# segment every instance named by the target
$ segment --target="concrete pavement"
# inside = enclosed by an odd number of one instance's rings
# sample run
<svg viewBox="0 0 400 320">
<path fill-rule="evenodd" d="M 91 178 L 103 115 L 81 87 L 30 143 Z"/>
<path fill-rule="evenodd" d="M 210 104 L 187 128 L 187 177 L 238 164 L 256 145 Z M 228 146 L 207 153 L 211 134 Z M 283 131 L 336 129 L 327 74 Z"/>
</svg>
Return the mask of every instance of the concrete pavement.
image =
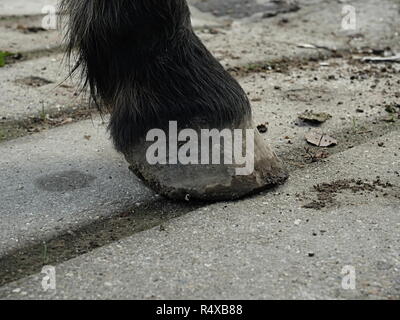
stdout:
<svg viewBox="0 0 400 320">
<path fill-rule="evenodd" d="M 300 0 L 300 10 L 266 19 L 250 10 L 238 21 L 236 13 L 217 17 L 200 11 L 217 5 L 219 1 L 210 1 L 208 8 L 196 5 L 195 16 L 199 35 L 227 68 L 238 78 L 252 101 L 257 124 L 268 123 L 265 137 L 287 163 L 292 176 L 286 185 L 242 201 L 209 205 L 177 204 L 161 199 L 145 188 L 129 171 L 123 158 L 112 149 L 102 121 L 94 114 L 91 120 L 78 122 L 0 144 L 0 230 L 0 299 L 43 298 L 129 298 L 150 299 L 218 298 L 222 299 L 299 298 L 311 299 L 334 298 L 369 298 L 400 299 L 399 272 L 400 232 L 399 165 L 399 98 L 400 68 L 397 63 L 377 64 L 361 63 L 360 58 L 365 55 L 390 53 L 398 50 L 398 11 L 391 10 L 399 3 L 391 1 L 350 1 L 357 8 L 358 30 L 349 33 L 341 31 L 340 16 L 342 3 Z M 46 102 L 45 114 L 57 106 L 59 113 L 81 105 L 82 101 L 74 95 L 73 81 L 64 87 L 55 87 L 65 73 L 59 66 L 61 56 L 45 50 L 42 57 L 28 56 L 26 61 L 9 64 L 0 70 L 0 77 L 3 81 L 0 115 L 8 125 L 41 113 L 41 103 Z M 338 145 L 330 149 L 312 147 L 303 139 L 306 133 L 317 128 L 298 119 L 299 114 L 307 110 L 328 113 L 333 117 L 318 128 L 337 139 Z M 41 267 L 48 264 L 56 266 L 58 292 L 44 293 L 41 285 Z M 357 276 L 356 290 L 342 290 L 343 266 L 354 266 Z M 20 81 L 33 75 L 52 81 L 36 87 Z M 30 52 L 23 42 L 38 35 L 24 34 L 25 41 L 16 37 L 15 48 Z M 37 50 L 49 43 L 43 39 Z"/>
<path fill-rule="evenodd" d="M 386 149 L 375 150 L 376 140 L 332 157 L 326 163 L 313 165 L 303 170 L 293 173 L 288 183 L 277 190 L 238 202 L 210 205 L 163 224 L 163 228 L 158 227 L 142 232 L 61 264 L 57 266 L 57 292 L 44 293 L 41 286 L 42 275 L 35 275 L 5 286 L 0 291 L 0 296 L 9 298 L 104 299 L 310 299 L 375 298 L 400 299 L 399 274 L 400 268 L 399 249 L 400 244 L 399 195 L 400 176 L 392 173 L 399 165 L 398 153 L 400 146 L 397 131 L 378 140 L 385 140 Z M 373 184 L 378 175 L 383 184 L 391 183 L 394 187 L 379 187 L 353 192 L 347 189 L 338 189 L 335 202 L 321 210 L 306 209 L 301 206 L 317 195 L 313 186 L 320 183 L 346 180 Z M 357 278 L 357 290 L 343 290 L 341 270 L 348 265 L 355 267 Z"/>
</svg>

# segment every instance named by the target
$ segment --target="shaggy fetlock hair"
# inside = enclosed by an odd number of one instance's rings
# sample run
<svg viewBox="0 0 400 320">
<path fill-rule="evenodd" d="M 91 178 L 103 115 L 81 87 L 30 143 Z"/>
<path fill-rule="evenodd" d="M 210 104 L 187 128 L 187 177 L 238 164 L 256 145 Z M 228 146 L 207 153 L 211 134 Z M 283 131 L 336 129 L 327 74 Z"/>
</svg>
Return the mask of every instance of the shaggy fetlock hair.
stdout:
<svg viewBox="0 0 400 320">
<path fill-rule="evenodd" d="M 154 128 L 168 129 L 168 121 L 178 121 L 178 126 L 197 127 L 202 123 L 211 128 L 231 128 L 241 124 L 251 118 L 250 105 L 245 93 L 239 85 L 209 52 L 194 33 L 191 26 L 189 9 L 186 0 L 61 0 L 61 13 L 66 15 L 68 19 L 66 37 L 68 58 L 77 59 L 72 71 L 81 69 L 84 87 L 88 86 L 92 97 L 101 112 L 111 112 L 109 128 L 116 149 L 121 152 L 126 152 L 144 139 L 148 131 Z"/>
</svg>

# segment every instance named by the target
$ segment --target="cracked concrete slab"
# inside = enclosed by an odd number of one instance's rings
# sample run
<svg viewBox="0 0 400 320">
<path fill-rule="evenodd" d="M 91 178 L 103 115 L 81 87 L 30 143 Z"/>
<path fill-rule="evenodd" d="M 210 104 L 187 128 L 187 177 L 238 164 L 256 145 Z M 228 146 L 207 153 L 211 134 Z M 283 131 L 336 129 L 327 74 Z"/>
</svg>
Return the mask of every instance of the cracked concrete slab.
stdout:
<svg viewBox="0 0 400 320">
<path fill-rule="evenodd" d="M 294 67 L 284 73 L 269 72 L 265 73 L 255 73 L 239 80 L 247 93 L 253 106 L 254 119 L 257 125 L 267 122 L 269 131 L 262 136 L 281 154 L 290 154 L 295 147 L 299 150 L 291 154 L 300 157 L 305 155 L 303 148 L 307 147 L 304 135 L 317 127 L 302 122 L 298 117 L 303 111 L 327 112 L 333 117 L 319 127 L 325 134 L 331 134 L 339 140 L 339 148 L 348 148 L 360 143 L 358 139 L 368 139 L 368 132 L 375 135 L 397 129 L 396 123 L 387 123 L 381 120 L 390 115 L 386 110 L 387 106 L 397 105 L 399 93 L 397 84 L 400 80 L 400 70 L 396 67 L 386 67 L 386 72 L 381 72 L 382 67 L 368 64 L 355 63 L 351 61 L 344 62 L 343 59 L 330 59 L 322 66 L 317 62 L 311 62 Z M 94 123 L 87 121 L 75 124 L 1 145 L 2 153 L 7 155 L 1 158 L 4 181 L 14 181 L 1 193 L 4 198 L 1 202 L 10 204 L 4 210 L 14 218 L 17 216 L 26 217 L 25 208 L 31 210 L 31 205 L 26 202 L 29 193 L 32 199 L 37 198 L 37 191 L 43 198 L 37 204 L 46 205 L 50 202 L 45 199 L 65 192 L 39 192 L 33 182 L 46 172 L 47 161 L 43 163 L 43 159 L 54 159 L 50 162 L 54 167 L 51 172 L 85 171 L 81 166 L 85 163 L 96 161 L 99 165 L 104 161 L 102 154 L 110 158 L 108 166 L 103 166 L 100 173 L 94 173 L 96 168 L 89 167 L 89 176 L 104 177 L 107 171 L 122 171 L 117 175 L 120 180 L 123 171 L 126 176 L 119 185 L 124 190 L 133 189 L 129 193 L 134 200 L 134 193 L 142 188 L 127 170 L 127 163 L 113 151 L 103 125 L 95 118 Z M 6 239 L 14 238 L 21 242 L 19 235 L 27 235 L 19 226 L 25 227 L 26 223 L 15 223 L 4 218 L 2 222 L 5 230 L 3 243 L 5 247 L 10 246 Z M 65 212 L 60 211 L 59 216 L 69 217 L 71 212 L 82 211 L 85 207 L 71 208 L 65 203 Z M 92 194 L 93 200 L 91 210 L 102 206 L 102 195 Z M 29 188 L 23 189 L 20 201 L 12 200 L 16 196 L 14 192 L 20 188 L 20 183 L 27 184 Z M 105 180 L 107 187 L 115 193 L 115 201 L 121 191 L 115 189 L 114 180 Z M 55 210 L 51 206 L 45 210 L 39 206 L 35 215 Z M 65 146 L 57 153 L 56 159 L 54 153 L 57 145 Z M 11 230 L 17 233 L 12 237 L 7 234 Z M 26 150 L 27 157 L 21 157 L 22 150 Z M 39 219 L 33 224 L 42 225 L 43 221 Z M 13 179 L 17 176 L 24 177 L 23 181 Z M 31 64 L 23 70 L 33 70 Z M 32 97 L 32 92 L 27 92 L 25 97 Z M 33 234 L 37 234 L 36 229 L 31 227 Z M 21 176 L 21 169 L 28 171 Z M 87 154 L 81 154 L 80 150 L 86 150 Z M 90 136 L 91 140 L 87 141 L 84 136 Z M 118 167 L 110 164 L 115 160 Z M 336 152 L 334 148 L 326 153 Z M 55 230 L 52 224 L 49 230 Z M 67 159 L 71 159 L 72 163 L 68 163 Z M 29 165 L 24 169 L 24 163 Z M 92 158 L 88 160 L 89 153 Z"/>
<path fill-rule="evenodd" d="M 57 278 L 57 291 L 45 293 L 41 287 L 43 275 L 37 274 L 7 285 L 0 289 L 0 297 L 4 299 L 72 299 L 294 299 L 398 299 L 400 295 L 399 278 L 400 222 L 399 218 L 400 206 L 399 191 L 400 175 L 392 172 L 399 167 L 399 154 L 400 146 L 397 131 L 382 137 L 386 143 L 387 149 L 375 149 L 375 140 L 334 156 L 323 165 L 317 164 L 293 173 L 288 183 L 272 192 L 266 193 L 240 202 L 210 205 L 164 224 L 163 228 L 155 228 L 140 233 L 56 266 Z M 321 210 L 304 209 L 304 196 L 314 196 L 316 184 L 344 179 L 371 183 L 378 177 L 388 187 L 377 187 L 372 190 L 354 192 L 338 189 L 335 204 Z M 354 266 L 357 277 L 355 290 L 344 290 L 341 285 L 343 277 L 341 273 L 345 266 Z"/>
<path fill-rule="evenodd" d="M 246 18 L 233 20 L 229 28 L 217 28 L 211 32 L 207 30 L 199 31 L 199 35 L 206 44 L 226 68 L 242 65 L 246 65 L 257 62 L 281 60 L 285 58 L 289 59 L 330 56 L 336 50 L 349 50 L 358 51 L 376 49 L 383 49 L 388 46 L 395 52 L 399 50 L 399 33 L 394 30 L 398 30 L 399 16 L 398 3 L 393 0 L 380 1 L 378 5 L 376 0 L 364 1 L 355 0 L 346 2 L 346 5 L 352 5 L 355 11 L 355 28 L 347 30 L 343 28 L 343 21 L 342 12 L 344 4 L 337 2 L 311 2 L 301 5 L 299 11 L 283 14 L 269 18 L 263 18 L 262 13 Z M 313 48 L 309 45 L 317 46 Z"/>
<path fill-rule="evenodd" d="M 0 288 L 0 299 L 34 298 L 115 298 L 170 299 L 199 298 L 240 299 L 281 298 L 330 299 L 367 298 L 399 299 L 399 208 L 399 126 L 398 113 L 400 70 L 398 64 L 377 64 L 361 63 L 358 58 L 377 49 L 398 50 L 398 1 L 346 1 L 357 9 L 357 29 L 349 32 L 341 31 L 341 2 L 304 0 L 299 11 L 265 19 L 260 13 L 226 24 L 227 16 L 216 18 L 208 12 L 195 12 L 199 36 L 228 69 L 238 76 L 252 103 L 257 124 L 267 123 L 264 136 L 285 160 L 291 171 L 291 178 L 286 185 L 246 200 L 205 206 L 175 205 L 159 198 L 140 184 L 127 168 L 125 160 L 113 150 L 101 118 L 81 122 L 0 144 L 0 215 L 1 283 L 19 279 Z M 65 72 L 60 67 L 61 54 L 7 65 L 0 70 L 1 91 L 0 118 L 20 119 L 39 114 L 44 110 L 57 109 L 79 104 L 72 81 L 62 88 L 56 86 Z M 305 141 L 304 134 L 317 128 L 298 119 L 298 115 L 308 109 L 317 112 L 328 112 L 332 117 L 319 128 L 338 139 L 338 146 L 328 149 L 311 148 Z M 57 273 L 57 293 L 45 294 L 40 285 L 43 275 L 35 274 L 47 260 L 54 263 Z M 25 35 L 10 30 L 10 39 L 0 42 L 0 46 L 8 45 L 15 32 L 15 50 L 28 50 L 38 35 Z M 341 269 L 347 265 L 354 266 L 357 273 L 357 288 L 353 291 L 343 291 Z M 321 56 L 333 54 L 326 48 L 353 49 L 354 53 L 320 61 Z M 11 29 L 17 26 L 15 18 L 0 20 L 0 30 L 12 21 Z M 315 157 L 318 151 L 327 152 L 323 157 Z M 32 10 L 26 14 L 38 14 L 37 9 Z M 309 44 L 328 47 L 317 49 Z"/>
<path fill-rule="evenodd" d="M 0 197 L 5 204 L 2 222 L 4 231 L 2 245 L 3 250 L 14 248 L 14 244 L 21 246 L 33 239 L 37 242 L 66 231 L 61 225 L 83 224 L 88 215 L 98 217 L 96 211 L 116 213 L 126 207 L 133 206 L 138 192 L 140 200 L 142 191 L 150 202 L 152 193 L 143 188 L 128 170 L 125 162 L 112 148 L 105 133 L 105 127 L 96 117 L 93 124 L 90 120 L 67 126 L 0 145 L 1 153 L 6 155 L 2 158 L 3 181 L 10 181 L 3 191 Z M 308 146 L 304 138 L 306 133 L 318 127 L 304 123 L 297 117 L 306 110 L 329 113 L 332 117 L 318 128 L 338 139 L 339 144 L 336 148 L 324 149 L 327 156 L 346 150 L 387 132 L 399 130 L 397 123 L 385 122 L 381 119 L 392 115 L 386 111 L 387 106 L 396 106 L 399 94 L 396 83 L 400 81 L 400 69 L 396 67 L 383 67 L 338 59 L 330 59 L 321 66 L 318 62 L 310 62 L 292 67 L 284 73 L 270 72 L 251 74 L 239 80 L 252 102 L 254 117 L 257 125 L 267 123 L 268 133 L 262 134 L 292 168 L 304 167 L 307 154 L 305 150 Z M 63 176 L 57 178 L 57 174 L 65 172 L 82 172 L 98 179 L 91 182 L 97 184 L 100 178 L 109 205 L 104 205 L 103 194 L 95 192 L 96 188 L 91 184 L 84 187 L 85 193 L 78 189 L 70 193 L 63 190 L 44 191 L 34 182 L 46 175 L 48 170 L 58 184 L 62 182 Z M 82 201 L 74 198 L 79 207 L 70 207 L 68 198 L 64 204 L 59 204 L 65 196 L 72 197 L 75 192 L 83 196 Z M 48 220 L 48 215 L 55 209 L 53 205 L 57 201 L 59 209 L 54 219 Z M 118 175 L 116 179 L 108 180 L 108 176 Z M 27 199 L 36 199 L 33 206 Z M 93 167 L 93 163 L 97 163 L 101 170 Z M 66 181 L 74 180 L 67 174 Z M 85 169 L 84 163 L 92 163 Z M 20 157 L 24 149 L 26 156 Z M 52 170 L 48 169 L 48 164 L 52 164 Z M 56 152 L 59 145 L 64 147 Z M 37 219 L 32 219 L 28 211 Z M 107 159 L 107 165 L 101 164 Z M 125 200 L 125 191 L 129 196 Z M 119 181 L 118 187 L 114 182 Z"/>
<path fill-rule="evenodd" d="M 14 141 L 0 144 L 0 182 L 1 221 L 0 250 L 2 255 L 18 247 L 23 246 L 32 241 L 40 241 L 80 224 L 83 225 L 95 219 L 135 207 L 136 203 L 154 200 L 154 195 L 149 191 L 131 174 L 123 157 L 116 153 L 113 149 L 100 118 L 85 121 Z"/>
</svg>

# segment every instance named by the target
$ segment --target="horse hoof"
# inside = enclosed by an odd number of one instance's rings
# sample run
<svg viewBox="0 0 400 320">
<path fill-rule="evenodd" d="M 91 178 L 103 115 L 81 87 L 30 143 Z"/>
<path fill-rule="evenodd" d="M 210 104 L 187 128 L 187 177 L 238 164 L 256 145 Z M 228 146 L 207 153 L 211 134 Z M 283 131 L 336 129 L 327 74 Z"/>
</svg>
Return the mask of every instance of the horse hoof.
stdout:
<svg viewBox="0 0 400 320">
<path fill-rule="evenodd" d="M 133 173 L 142 180 L 144 184 L 166 198 L 183 201 L 227 201 L 241 198 L 281 184 L 287 179 L 288 175 L 281 162 L 256 129 L 247 129 L 247 133 L 246 138 L 242 140 L 243 153 L 246 153 L 246 158 L 249 162 L 239 164 L 233 156 L 231 163 L 221 162 L 220 164 L 202 163 L 200 153 L 195 155 L 199 157 L 196 163 L 185 164 L 172 158 L 169 152 L 171 146 L 167 143 L 165 147 L 159 145 L 157 150 L 158 154 L 165 153 L 165 163 L 150 163 L 149 158 L 149 148 L 153 146 L 151 142 L 145 142 L 131 149 L 125 156 Z M 224 159 L 227 150 L 233 150 L 225 145 L 216 152 L 220 153 L 219 159 Z M 252 132 L 253 144 L 247 137 Z M 208 159 L 212 159 L 212 151 L 210 151 Z M 244 128 L 242 128 L 243 136 L 245 135 Z"/>
<path fill-rule="evenodd" d="M 61 0 L 60 12 L 65 12 L 69 18 L 67 28 L 67 56 L 73 57 L 77 48 L 76 63 L 71 72 L 81 68 L 84 88 L 89 87 L 91 96 L 101 113 L 111 113 L 109 129 L 116 150 L 124 154 L 133 172 L 158 193 L 172 199 L 213 201 L 237 199 L 283 182 L 288 177 L 282 164 L 254 127 L 251 120 L 252 114 L 250 102 L 240 85 L 208 50 L 191 27 L 190 11 L 186 0 L 153 1 L 145 0 L 126 1 L 118 0 Z M 159 128 L 160 140 L 147 139 L 153 128 Z M 223 133 L 224 143 L 221 146 L 221 137 L 202 136 L 207 131 Z M 179 122 L 180 135 L 185 130 L 183 137 L 177 135 Z M 211 148 L 205 148 L 211 138 Z M 176 128 L 170 126 L 175 120 Z"/>
</svg>

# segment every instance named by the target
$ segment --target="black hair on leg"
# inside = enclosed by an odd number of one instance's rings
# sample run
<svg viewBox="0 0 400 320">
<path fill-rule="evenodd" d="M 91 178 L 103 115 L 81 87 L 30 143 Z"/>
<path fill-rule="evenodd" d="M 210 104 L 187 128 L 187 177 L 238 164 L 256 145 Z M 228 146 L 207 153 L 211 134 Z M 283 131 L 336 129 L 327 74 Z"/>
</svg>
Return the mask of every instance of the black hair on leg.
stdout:
<svg viewBox="0 0 400 320">
<path fill-rule="evenodd" d="M 109 128 L 116 149 L 121 152 L 125 152 L 142 141 L 151 128 L 167 128 L 169 120 L 188 127 L 196 126 L 196 122 L 206 123 L 208 127 L 221 128 L 225 127 L 232 128 L 251 118 L 250 105 L 245 93 L 239 85 L 203 45 L 191 27 L 190 14 L 186 0 L 61 0 L 61 12 L 69 18 L 66 37 L 69 57 L 76 51 L 76 64 L 73 70 L 81 68 L 83 75 L 83 85 L 89 87 L 92 98 L 96 101 L 100 112 L 111 112 Z"/>
</svg>

